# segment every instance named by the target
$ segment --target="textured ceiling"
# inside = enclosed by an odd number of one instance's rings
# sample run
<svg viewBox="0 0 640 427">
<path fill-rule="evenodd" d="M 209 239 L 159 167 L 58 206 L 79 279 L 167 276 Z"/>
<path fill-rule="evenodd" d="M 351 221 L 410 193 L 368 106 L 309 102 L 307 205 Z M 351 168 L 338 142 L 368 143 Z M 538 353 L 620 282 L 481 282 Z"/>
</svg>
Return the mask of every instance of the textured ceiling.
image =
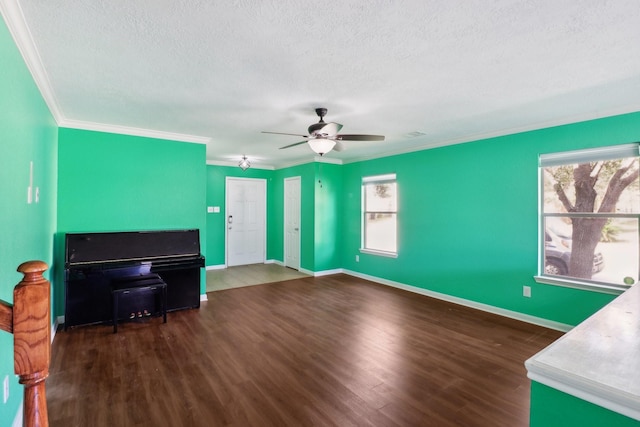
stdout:
<svg viewBox="0 0 640 427">
<path fill-rule="evenodd" d="M 207 0 L 57 0 L 0 0 L 2 12 L 23 53 L 32 48 L 30 67 L 60 125 L 164 136 L 178 133 L 183 140 L 207 141 L 207 160 L 236 162 L 245 153 L 255 165 L 279 167 L 313 159 L 313 154 L 306 144 L 285 150 L 278 148 L 301 140 L 293 136 L 260 134 L 262 130 L 304 134 L 309 125 L 318 121 L 313 108 L 328 107 L 327 120 L 344 124 L 342 132 L 384 134 L 385 142 L 345 142 L 346 151 L 329 153 L 325 157 L 346 162 L 609 115 L 640 110 L 640 0 L 391 0 L 346 1 L 258 0 L 215 1 Z"/>
</svg>

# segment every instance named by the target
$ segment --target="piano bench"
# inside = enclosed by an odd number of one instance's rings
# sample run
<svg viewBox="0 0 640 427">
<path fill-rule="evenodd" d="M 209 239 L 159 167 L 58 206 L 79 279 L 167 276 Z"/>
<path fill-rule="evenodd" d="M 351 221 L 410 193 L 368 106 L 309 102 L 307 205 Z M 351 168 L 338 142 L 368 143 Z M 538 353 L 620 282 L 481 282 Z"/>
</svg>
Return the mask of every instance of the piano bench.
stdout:
<svg viewBox="0 0 640 427">
<path fill-rule="evenodd" d="M 150 293 L 161 292 L 161 313 L 163 317 L 163 323 L 167 323 L 167 284 L 156 274 L 145 274 L 147 275 L 121 277 L 111 281 L 112 304 L 113 310 L 113 321 L 114 333 L 117 333 L 118 315 L 118 309 L 121 297 L 130 297 L 139 294 L 146 294 Z"/>
</svg>

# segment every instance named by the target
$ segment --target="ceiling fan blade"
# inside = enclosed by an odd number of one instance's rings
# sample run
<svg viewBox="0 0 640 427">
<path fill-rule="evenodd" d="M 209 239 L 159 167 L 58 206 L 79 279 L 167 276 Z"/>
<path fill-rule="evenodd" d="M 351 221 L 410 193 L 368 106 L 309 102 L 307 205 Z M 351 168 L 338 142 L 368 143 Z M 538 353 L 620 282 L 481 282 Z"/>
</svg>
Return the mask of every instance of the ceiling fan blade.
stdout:
<svg viewBox="0 0 640 427">
<path fill-rule="evenodd" d="M 329 122 L 324 126 L 320 129 L 317 132 L 317 133 L 329 136 L 333 136 L 335 135 L 342 129 L 343 125 L 338 123 L 333 122 Z"/>
<path fill-rule="evenodd" d="M 333 147 L 333 151 L 335 151 L 339 152 L 345 150 L 346 147 L 345 146 L 342 142 L 337 140 L 336 143 L 337 144 Z"/>
<path fill-rule="evenodd" d="M 280 147 L 280 149 L 284 149 L 296 146 L 307 143 L 308 141 L 306 140 L 304 141 L 303 141 L 291 144 L 286 146 Z"/>
<path fill-rule="evenodd" d="M 308 135 L 296 134 L 286 133 L 276 132 L 262 131 L 261 133 L 273 134 L 286 135 L 304 137 L 308 137 Z"/>
<path fill-rule="evenodd" d="M 336 139 L 339 140 L 365 141 L 384 141 L 385 137 L 381 135 L 374 135 L 354 134 L 343 134 L 339 135 L 336 135 Z"/>
<path fill-rule="evenodd" d="M 341 124 L 333 122 L 326 123 L 324 122 L 321 122 L 310 125 L 308 129 L 309 134 L 313 136 L 333 136 L 337 134 L 343 126 Z"/>
</svg>

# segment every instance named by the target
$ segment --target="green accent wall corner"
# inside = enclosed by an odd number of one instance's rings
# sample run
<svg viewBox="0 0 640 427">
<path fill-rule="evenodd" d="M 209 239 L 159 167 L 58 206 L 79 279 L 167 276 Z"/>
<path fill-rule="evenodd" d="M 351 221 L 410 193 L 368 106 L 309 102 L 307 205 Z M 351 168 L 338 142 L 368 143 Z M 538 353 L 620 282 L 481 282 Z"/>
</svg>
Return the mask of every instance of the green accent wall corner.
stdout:
<svg viewBox="0 0 640 427">
<path fill-rule="evenodd" d="M 238 167 L 207 165 L 207 206 L 220 207 L 220 213 L 210 213 L 207 217 L 208 238 L 207 243 L 207 266 L 216 266 L 225 265 L 225 241 L 226 177 L 237 177 L 265 179 L 267 183 L 267 247 L 266 260 L 284 262 L 284 179 L 299 176 L 301 180 L 301 246 L 300 263 L 303 270 L 314 272 L 339 269 L 341 260 L 340 251 L 341 203 L 340 190 L 342 182 L 342 171 L 340 165 L 317 162 L 310 162 L 278 170 L 250 169 L 243 171 Z"/>
<path fill-rule="evenodd" d="M 4 22 L 0 18 L 0 56 L 2 64 L 0 68 L 0 108 L 0 199 L 3 205 L 0 214 L 0 300 L 13 303 L 13 288 L 23 278 L 15 269 L 26 260 L 42 260 L 51 267 L 45 274 L 46 278 L 51 279 L 54 266 L 52 257 L 56 218 L 57 188 L 57 125 L 30 73 Z M 10 422 L 15 419 L 22 401 L 23 389 L 14 373 L 13 354 L 13 336 L 0 330 L 0 381 L 9 378 L 9 400 L 0 407 L 0 420 Z M 32 201 L 28 204 L 27 195 L 30 185 L 32 189 Z"/>
<path fill-rule="evenodd" d="M 640 112 L 590 121 L 348 164 L 343 166 L 343 180 L 342 267 L 360 273 L 568 325 L 576 325 L 613 299 L 612 295 L 536 283 L 533 278 L 537 274 L 538 246 L 538 155 L 545 153 L 628 143 L 640 140 Z M 396 172 L 398 185 L 398 258 L 388 258 L 362 253 L 357 264 L 354 255 L 360 252 L 360 192 L 362 177 Z M 522 287 L 531 286 L 532 298 L 523 298 Z"/>
<path fill-rule="evenodd" d="M 200 229 L 201 252 L 206 256 L 207 227 L 206 222 L 206 145 L 74 129 L 59 128 L 58 203 L 56 250 L 56 265 L 64 265 L 64 234 L 70 232 L 97 232 L 178 229 Z M 57 315 L 63 315 L 64 294 L 61 288 L 56 294 Z M 206 291 L 205 274 L 203 269 L 201 277 L 201 294 Z M 63 284 L 62 271 L 56 279 Z"/>
<path fill-rule="evenodd" d="M 226 264 L 225 246 L 226 236 L 226 177 L 262 179 L 266 180 L 267 204 L 266 208 L 267 236 L 267 259 L 274 259 L 275 248 L 269 243 L 273 241 L 273 227 L 274 216 L 273 211 L 275 202 L 273 197 L 274 189 L 273 170 L 250 168 L 244 171 L 238 167 L 207 165 L 206 170 L 206 205 L 220 208 L 220 213 L 208 213 L 206 221 L 207 225 L 207 255 L 206 266 L 220 266 Z"/>
<path fill-rule="evenodd" d="M 0 198 L 5 208 L 0 213 L 0 299 L 11 302 L 13 286 L 21 279 L 15 268 L 25 260 L 40 259 L 52 266 L 46 276 L 53 281 L 53 317 L 64 314 L 63 235 L 67 232 L 86 232 L 197 228 L 201 230 L 201 247 L 208 266 L 225 264 L 224 180 L 229 176 L 267 179 L 267 260 L 283 261 L 284 255 L 284 178 L 301 176 L 301 269 L 317 273 L 342 269 L 568 325 L 576 325 L 615 298 L 607 294 L 536 283 L 538 256 L 538 158 L 539 154 L 628 143 L 640 140 L 640 112 L 341 165 L 312 162 L 277 170 L 266 170 L 206 165 L 205 145 L 58 127 L 3 21 L 0 25 L 0 151 Z M 388 258 L 360 252 L 361 177 L 396 172 L 398 184 L 398 258 Z M 565 404 L 609 425 L 639 425 L 582 404 L 534 383 L 532 387 L 532 425 L 548 425 Z M 21 403 L 22 390 L 13 374 L 13 344 L 11 334 L 0 333 L 0 379 L 10 376 L 10 400 L 0 407 L 0 420 L 13 420 Z M 27 187 L 38 188 L 38 202 L 27 203 Z M 221 214 L 207 214 L 206 206 L 220 206 Z M 524 285 L 531 287 L 532 298 L 521 296 Z M 205 292 L 205 274 L 202 270 L 201 294 Z"/>
<path fill-rule="evenodd" d="M 329 163 L 315 163 L 317 179 L 314 184 L 315 194 L 314 213 L 314 271 L 331 271 L 342 267 L 341 244 L 342 210 L 342 199 L 341 195 L 343 181 L 342 166 Z"/>
</svg>

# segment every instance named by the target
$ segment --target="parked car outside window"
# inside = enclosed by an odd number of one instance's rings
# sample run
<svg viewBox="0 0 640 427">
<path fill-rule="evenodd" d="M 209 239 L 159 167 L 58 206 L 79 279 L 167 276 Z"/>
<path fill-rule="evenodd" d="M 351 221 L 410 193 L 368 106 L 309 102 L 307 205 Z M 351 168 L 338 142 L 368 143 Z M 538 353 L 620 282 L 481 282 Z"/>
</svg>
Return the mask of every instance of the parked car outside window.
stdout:
<svg viewBox="0 0 640 427">
<path fill-rule="evenodd" d="M 549 229 L 545 229 L 545 274 L 551 275 L 566 276 L 568 273 L 568 268 L 571 256 L 571 239 L 566 236 L 560 236 Z M 593 274 L 600 272 L 604 269 L 604 262 L 602 254 L 598 252 L 594 254 Z"/>
</svg>

